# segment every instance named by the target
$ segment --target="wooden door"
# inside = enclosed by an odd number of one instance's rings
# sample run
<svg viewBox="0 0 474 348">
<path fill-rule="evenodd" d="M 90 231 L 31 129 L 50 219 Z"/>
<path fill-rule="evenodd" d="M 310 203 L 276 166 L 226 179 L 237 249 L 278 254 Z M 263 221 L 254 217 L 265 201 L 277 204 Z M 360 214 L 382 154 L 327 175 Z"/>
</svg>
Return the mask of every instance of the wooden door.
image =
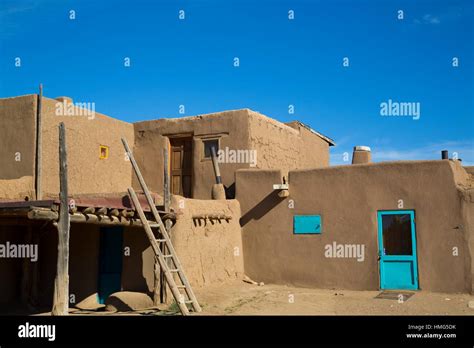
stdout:
<svg viewBox="0 0 474 348">
<path fill-rule="evenodd" d="M 170 166 L 171 170 L 170 174 L 171 180 L 171 193 L 174 194 L 181 195 L 188 198 L 192 198 L 192 138 L 170 138 Z"/>
</svg>

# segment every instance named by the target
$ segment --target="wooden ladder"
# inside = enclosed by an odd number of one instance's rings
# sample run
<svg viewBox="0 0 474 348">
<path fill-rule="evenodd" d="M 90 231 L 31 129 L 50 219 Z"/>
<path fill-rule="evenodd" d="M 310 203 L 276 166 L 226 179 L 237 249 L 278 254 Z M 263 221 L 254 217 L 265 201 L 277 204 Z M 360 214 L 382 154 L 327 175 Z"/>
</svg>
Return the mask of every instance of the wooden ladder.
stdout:
<svg viewBox="0 0 474 348">
<path fill-rule="evenodd" d="M 166 281 L 180 310 L 183 315 L 189 315 L 189 310 L 188 305 L 191 305 L 194 312 L 200 312 L 201 308 L 197 300 L 185 274 L 170 239 L 167 231 L 157 210 L 147 186 L 136 162 L 126 140 L 122 138 L 122 142 L 144 193 L 149 206 L 160 231 L 161 238 L 156 238 L 145 215 L 142 207 L 134 190 L 130 187 L 128 190 L 133 203 L 138 213 L 157 260 L 165 276 Z M 167 246 L 162 250 L 168 250 L 167 254 L 163 253 L 159 243 L 163 243 Z M 174 276 L 177 273 L 179 283 L 177 283 Z M 171 262 L 166 261 L 171 260 Z"/>
</svg>

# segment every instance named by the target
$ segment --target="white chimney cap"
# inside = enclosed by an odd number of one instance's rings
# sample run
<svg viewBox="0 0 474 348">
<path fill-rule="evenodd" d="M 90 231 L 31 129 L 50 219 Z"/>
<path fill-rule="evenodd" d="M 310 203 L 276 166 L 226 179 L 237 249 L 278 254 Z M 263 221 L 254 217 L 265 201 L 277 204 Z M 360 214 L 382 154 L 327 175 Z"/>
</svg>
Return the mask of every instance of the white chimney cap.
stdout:
<svg viewBox="0 0 474 348">
<path fill-rule="evenodd" d="M 371 148 L 367 146 L 354 146 L 354 151 L 362 151 L 371 152 Z"/>
</svg>

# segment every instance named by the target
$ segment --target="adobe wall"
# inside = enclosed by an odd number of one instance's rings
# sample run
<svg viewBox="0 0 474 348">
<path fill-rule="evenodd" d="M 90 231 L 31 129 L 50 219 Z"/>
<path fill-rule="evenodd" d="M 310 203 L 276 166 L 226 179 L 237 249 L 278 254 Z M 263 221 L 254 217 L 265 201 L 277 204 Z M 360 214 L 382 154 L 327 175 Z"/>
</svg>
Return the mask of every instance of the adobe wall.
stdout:
<svg viewBox="0 0 474 348">
<path fill-rule="evenodd" d="M 77 108 L 77 116 L 56 116 L 56 106 L 59 101 L 48 98 L 43 98 L 42 113 L 43 144 L 42 155 L 42 179 L 43 197 L 57 197 L 59 190 L 58 126 L 60 122 L 65 122 L 68 156 L 68 176 L 69 194 L 124 192 L 131 186 L 131 180 L 132 170 L 130 162 L 126 160 L 125 151 L 121 142 L 121 137 L 125 137 L 133 147 L 134 139 L 133 125 L 104 115 L 96 112 L 93 118 L 86 115 L 79 115 L 81 109 Z M 109 146 L 109 159 L 100 159 L 99 145 Z"/>
<path fill-rule="evenodd" d="M 291 126 L 283 124 L 256 112 L 249 110 L 250 147 L 257 150 L 257 169 L 281 169 L 283 174 L 287 176 L 289 170 L 309 168 L 325 167 L 329 165 L 329 144 L 324 140 L 307 129 L 296 124 Z"/>
<path fill-rule="evenodd" d="M 177 220 L 172 229 L 171 238 L 176 252 L 191 285 L 196 288 L 211 284 L 226 282 L 241 277 L 243 273 L 243 259 L 241 230 L 239 222 L 240 214 L 240 207 L 238 201 L 234 200 L 218 201 L 205 201 L 184 198 L 180 196 L 173 196 L 171 207 L 177 212 Z M 130 251 L 130 256 L 124 256 L 123 261 L 122 285 L 125 291 L 133 291 L 144 292 L 152 295 L 154 287 L 154 254 L 143 228 L 125 228 L 124 237 L 124 247 L 128 247 Z M 228 221 L 193 220 L 192 216 L 198 214 L 216 214 L 218 213 L 226 214 L 233 217 Z"/>
<path fill-rule="evenodd" d="M 6 98 L 0 99 L 0 199 L 13 200 L 22 200 L 26 197 L 34 199 L 35 193 L 34 174 L 35 162 L 36 116 L 36 107 L 37 99 L 36 95 L 26 95 L 14 98 Z"/>
<path fill-rule="evenodd" d="M 237 200 L 241 203 L 242 217 L 245 273 L 256 281 L 322 288 L 340 288 L 362 290 L 375 290 L 379 288 L 379 276 L 377 256 L 377 210 L 399 210 L 399 200 L 403 200 L 403 209 L 415 209 L 419 278 L 420 289 L 443 292 L 471 292 L 472 276 L 470 247 L 472 251 L 472 226 L 465 226 L 466 219 L 472 220 L 472 203 L 463 214 L 458 182 L 463 170 L 458 163 L 450 161 L 414 161 L 331 167 L 318 169 L 293 171 L 289 175 L 290 197 L 280 199 L 272 189 L 272 184 L 277 183 L 282 174 L 278 171 L 261 171 L 241 170 L 236 173 Z M 365 258 L 363 262 L 346 258 L 328 258 L 324 257 L 325 245 L 335 242 L 342 244 L 365 244 Z M 293 235 L 293 215 L 313 214 L 322 216 L 322 235 Z M 458 247 L 459 255 L 453 256 L 453 247 Z"/>
<path fill-rule="evenodd" d="M 240 215 L 240 206 L 238 200 L 210 201 L 185 199 L 179 196 L 173 196 L 172 207 L 177 211 L 178 217 L 176 224 L 172 230 L 172 238 L 174 246 L 188 278 L 193 287 L 200 287 L 211 284 L 225 282 L 243 277 L 243 258 L 241 232 L 239 221 Z M 233 219 L 227 220 L 192 219 L 193 215 L 199 214 L 210 215 L 218 213 L 229 215 Z"/>
<path fill-rule="evenodd" d="M 465 235 L 465 242 L 469 250 L 468 257 L 469 257 L 468 261 L 471 271 L 468 281 L 471 285 L 471 292 L 474 292 L 474 170 L 473 172 L 474 167 L 469 167 L 453 166 L 455 183 L 460 194 L 461 206 L 461 211 L 463 219 L 463 230 L 471 232 L 466 234 Z"/>
<path fill-rule="evenodd" d="M 248 149 L 248 130 L 247 113 L 246 109 L 221 112 L 202 116 L 185 117 L 174 119 L 163 119 L 134 123 L 135 137 L 135 144 L 134 155 L 149 188 L 155 192 L 162 193 L 163 189 L 163 150 L 168 147 L 168 136 L 173 136 L 187 134 L 194 136 L 193 147 L 193 169 L 194 167 L 192 186 L 193 198 L 202 199 L 210 199 L 212 186 L 216 182 L 211 159 L 205 159 L 202 139 L 220 136 L 220 148 L 241 149 Z M 222 180 L 225 186 L 230 187 L 234 182 L 234 171 L 240 168 L 247 168 L 249 164 L 220 164 Z M 133 176 L 133 184 L 135 188 L 139 188 L 137 179 Z"/>
</svg>

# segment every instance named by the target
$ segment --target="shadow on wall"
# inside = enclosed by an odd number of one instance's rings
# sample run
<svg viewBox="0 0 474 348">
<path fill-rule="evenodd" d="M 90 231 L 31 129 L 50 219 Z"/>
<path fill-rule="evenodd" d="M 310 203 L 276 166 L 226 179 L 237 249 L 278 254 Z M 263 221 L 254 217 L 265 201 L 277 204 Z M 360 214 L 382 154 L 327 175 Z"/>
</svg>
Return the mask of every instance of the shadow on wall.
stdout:
<svg viewBox="0 0 474 348">
<path fill-rule="evenodd" d="M 273 190 L 275 191 L 270 192 L 266 197 L 251 209 L 247 213 L 241 217 L 240 221 L 240 225 L 243 227 L 252 220 L 258 220 L 267 214 L 271 210 L 286 199 L 278 196 L 278 190 Z"/>
<path fill-rule="evenodd" d="M 129 254 L 123 256 L 122 282 L 122 291 L 141 292 L 153 297 L 154 274 L 154 255 L 153 253 L 147 237 L 143 230 L 139 228 L 125 228 L 124 233 L 123 246 L 129 250 Z"/>
<path fill-rule="evenodd" d="M 235 182 L 228 186 L 224 186 L 225 189 L 226 199 L 235 199 Z"/>
</svg>

